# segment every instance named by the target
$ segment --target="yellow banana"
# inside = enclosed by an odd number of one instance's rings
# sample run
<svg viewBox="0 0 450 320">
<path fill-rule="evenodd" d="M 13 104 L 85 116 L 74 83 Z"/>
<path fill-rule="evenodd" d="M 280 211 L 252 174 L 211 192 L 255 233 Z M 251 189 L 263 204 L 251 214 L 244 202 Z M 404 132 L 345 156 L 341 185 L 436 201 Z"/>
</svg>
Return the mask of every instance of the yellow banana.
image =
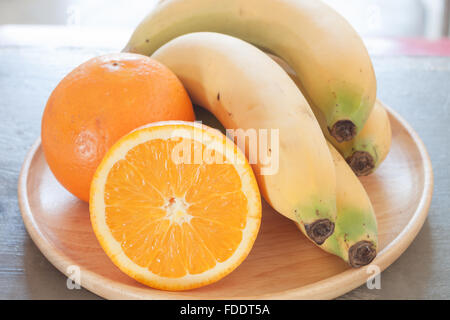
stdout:
<svg viewBox="0 0 450 320">
<path fill-rule="evenodd" d="M 329 142 L 329 147 L 334 161 L 337 181 L 337 215 L 334 233 L 325 241 L 321 247 L 325 250 L 338 256 L 347 262 L 353 267 L 357 268 L 368 264 L 374 259 L 377 253 L 378 242 L 377 235 L 377 223 L 373 208 L 369 198 L 362 184 L 336 149 Z M 302 225 L 298 227 L 302 230 Z"/>
<path fill-rule="evenodd" d="M 281 57 L 296 71 L 304 89 L 303 93 L 323 112 L 330 133 L 337 142 L 349 141 L 361 130 L 373 107 L 376 95 L 376 80 L 371 60 L 361 39 L 345 19 L 320 0 L 167 0 L 160 3 L 137 27 L 124 50 L 141 54 L 150 55 L 161 46 L 176 37 L 187 33 L 203 31 L 219 32 L 240 38 Z"/>
<path fill-rule="evenodd" d="M 351 141 L 347 141 L 340 143 L 336 142 L 328 131 L 325 117 L 322 111 L 318 108 L 309 100 L 311 108 L 316 116 L 324 134 L 328 141 L 332 142 L 334 146 L 346 160 L 357 176 L 363 176 L 374 172 L 384 160 L 388 154 L 390 149 L 392 136 L 389 117 L 383 103 L 377 99 L 368 119 L 360 132 Z M 269 56 L 279 64 L 290 76 L 300 89 L 301 84 L 293 69 L 289 67 L 286 62 L 275 56 L 269 54 Z"/>
<path fill-rule="evenodd" d="M 252 130 L 261 137 L 262 132 L 273 129 L 278 130 L 278 140 L 273 140 L 274 132 L 266 145 L 260 138 L 256 150 L 251 146 L 245 150 L 250 163 L 252 158 L 259 160 L 253 166 L 261 192 L 269 204 L 280 213 L 293 220 L 300 223 L 306 235 L 319 246 L 333 233 L 336 210 L 336 180 L 333 162 L 326 141 L 316 120 L 307 102 L 295 84 L 283 70 L 262 51 L 243 41 L 223 34 L 203 32 L 185 35 L 170 41 L 155 52 L 151 57 L 161 62 L 173 71 L 183 83 L 194 103 L 204 107 L 214 114 L 226 129 L 236 129 L 237 139 L 247 136 L 251 139 Z M 268 166 L 261 161 L 261 154 L 270 156 L 273 171 L 264 173 Z"/>
</svg>

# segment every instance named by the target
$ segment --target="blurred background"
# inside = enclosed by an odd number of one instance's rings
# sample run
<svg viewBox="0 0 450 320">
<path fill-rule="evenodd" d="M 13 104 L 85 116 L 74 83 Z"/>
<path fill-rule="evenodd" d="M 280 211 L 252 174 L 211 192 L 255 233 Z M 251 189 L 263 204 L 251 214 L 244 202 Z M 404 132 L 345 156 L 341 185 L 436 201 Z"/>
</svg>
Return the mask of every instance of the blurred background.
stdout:
<svg viewBox="0 0 450 320">
<path fill-rule="evenodd" d="M 154 7 L 158 0 L 0 0 L 0 25 L 64 25 L 97 28 L 114 28 L 126 30 L 132 30 L 150 9 Z M 346 17 L 363 37 L 418 37 L 434 39 L 449 36 L 449 22 L 450 0 L 324 0 Z"/>
</svg>

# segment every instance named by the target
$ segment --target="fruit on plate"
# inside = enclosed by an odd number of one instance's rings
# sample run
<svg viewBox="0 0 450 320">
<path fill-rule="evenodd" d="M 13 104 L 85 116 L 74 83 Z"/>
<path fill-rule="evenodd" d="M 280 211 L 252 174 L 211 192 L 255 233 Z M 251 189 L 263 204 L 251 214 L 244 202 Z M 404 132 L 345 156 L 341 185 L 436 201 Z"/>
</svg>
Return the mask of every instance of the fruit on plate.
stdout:
<svg viewBox="0 0 450 320">
<path fill-rule="evenodd" d="M 169 42 L 155 52 L 152 57 L 170 68 L 179 78 L 189 93 L 193 102 L 211 111 L 227 129 L 235 129 L 233 137 L 243 141 L 246 137 L 250 139 L 249 148 L 245 148 L 247 157 L 253 166 L 261 192 L 267 201 L 276 211 L 301 224 L 306 235 L 319 246 L 333 233 L 336 210 L 336 181 L 333 162 L 323 134 L 307 102 L 295 84 L 283 70 L 263 52 L 249 43 L 224 34 L 205 32 L 200 32 L 181 36 Z M 250 146 L 253 135 L 258 145 Z M 267 139 L 261 139 L 265 132 Z"/>
<path fill-rule="evenodd" d="M 50 96 L 43 114 L 41 136 L 44 153 L 48 164 L 55 177 L 66 189 L 79 198 L 85 201 L 89 201 L 89 190 L 92 177 L 98 165 L 106 152 L 120 137 L 134 129 L 150 122 L 165 120 L 194 120 L 193 108 L 187 93 L 178 79 L 168 68 L 145 56 L 126 53 L 106 55 L 94 58 L 82 64 L 71 72 L 59 83 Z"/>
<path fill-rule="evenodd" d="M 332 154 L 336 169 L 337 187 L 337 215 L 334 233 L 325 242 L 322 246 L 323 249 L 340 257 L 347 262 L 353 267 L 356 268 L 369 264 L 376 257 L 378 245 L 377 232 L 377 223 L 373 208 L 369 198 L 363 186 L 344 159 L 329 142 L 329 147 Z"/>
<path fill-rule="evenodd" d="M 337 142 L 351 140 L 362 128 L 367 119 L 374 104 L 376 95 L 376 79 L 371 61 L 363 42 L 347 21 L 322 1 L 318 0 L 164 0 L 137 26 L 124 51 L 150 55 L 165 43 L 178 36 L 189 33 L 203 31 L 219 32 L 240 38 L 281 57 L 295 70 L 302 84 L 304 91 L 319 109 L 324 113 L 328 129 Z"/>
<path fill-rule="evenodd" d="M 252 247 L 259 229 L 261 217 L 261 199 L 253 172 L 244 155 L 234 143 L 217 130 L 191 122 L 174 121 L 156 123 L 136 130 L 126 135 L 110 148 L 96 171 L 91 185 L 90 212 L 93 229 L 99 242 L 110 259 L 124 272 L 138 281 L 154 288 L 168 290 L 186 290 L 206 285 L 217 281 L 231 272 L 245 259 Z"/>
<path fill-rule="evenodd" d="M 383 103 L 377 99 L 368 119 L 363 128 L 351 141 L 346 141 L 338 144 L 328 131 L 325 117 L 322 111 L 309 101 L 310 105 L 318 120 L 324 134 L 328 141 L 332 142 L 334 146 L 346 160 L 357 176 L 363 176 L 373 173 L 386 158 L 390 150 L 392 135 L 389 117 Z M 289 75 L 292 78 L 299 88 L 301 88 L 301 84 L 293 69 L 284 61 L 278 57 L 270 54 L 268 55 L 279 64 Z"/>
</svg>

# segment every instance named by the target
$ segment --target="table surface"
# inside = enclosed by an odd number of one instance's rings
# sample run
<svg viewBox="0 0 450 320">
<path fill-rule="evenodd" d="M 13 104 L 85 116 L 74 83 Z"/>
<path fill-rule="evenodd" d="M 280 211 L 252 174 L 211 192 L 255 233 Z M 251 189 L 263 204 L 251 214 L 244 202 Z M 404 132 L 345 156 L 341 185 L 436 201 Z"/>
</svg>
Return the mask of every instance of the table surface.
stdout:
<svg viewBox="0 0 450 320">
<path fill-rule="evenodd" d="M 120 47 L 119 41 L 100 42 L 101 46 L 88 45 L 64 43 L 56 46 L 54 41 L 49 45 L 43 45 L 38 36 L 29 36 L 28 42 L 14 40 L 15 35 L 23 41 L 22 35 L 29 34 L 26 28 L 7 30 L 0 28 L 0 109 L 2 115 L 0 119 L 0 299 L 98 299 L 99 297 L 83 289 L 67 289 L 65 276 L 52 266 L 40 252 L 29 237 L 22 222 L 17 199 L 17 181 L 22 162 L 28 150 L 40 133 L 40 119 L 48 96 L 61 78 L 73 68 L 91 57 L 108 52 L 118 51 Z M 420 135 L 428 149 L 433 165 L 435 180 L 434 194 L 428 218 L 416 239 L 400 258 L 381 274 L 381 289 L 369 289 L 363 285 L 339 299 L 429 299 L 433 298 L 450 299 L 450 110 L 450 57 L 443 57 L 441 53 L 450 52 L 448 42 L 433 51 L 442 56 L 417 56 L 428 52 L 415 41 L 415 56 L 405 56 L 403 51 L 394 51 L 395 55 L 375 53 L 373 59 L 378 81 L 378 97 L 402 115 Z M 53 35 L 48 30 L 44 30 L 47 39 L 53 39 L 65 34 L 60 30 Z"/>
</svg>

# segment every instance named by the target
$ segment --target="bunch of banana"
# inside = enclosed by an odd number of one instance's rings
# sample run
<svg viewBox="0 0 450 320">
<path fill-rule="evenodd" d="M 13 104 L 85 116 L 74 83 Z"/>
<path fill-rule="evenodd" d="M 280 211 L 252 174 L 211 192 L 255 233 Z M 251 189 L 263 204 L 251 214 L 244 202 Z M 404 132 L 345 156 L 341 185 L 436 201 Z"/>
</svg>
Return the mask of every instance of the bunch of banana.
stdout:
<svg viewBox="0 0 450 320">
<path fill-rule="evenodd" d="M 328 142 L 328 146 L 332 155 L 336 173 L 337 189 L 336 197 L 337 207 L 336 227 L 334 233 L 325 242 L 322 246 L 322 249 L 341 258 L 355 268 L 369 264 L 376 256 L 378 247 L 377 230 L 377 223 L 375 214 L 369 198 L 363 186 L 349 167 L 344 161 L 343 157 L 339 154 L 332 144 Z M 225 130 L 213 115 L 199 108 L 195 112 L 202 114 L 200 116 L 206 125 L 218 128 L 225 133 Z M 301 230 L 301 225 L 296 224 Z"/>
<path fill-rule="evenodd" d="M 369 55 L 361 39 L 345 19 L 320 0 L 164 0 L 138 26 L 124 50 L 149 55 L 173 38 L 192 32 L 207 31 L 224 33 L 247 41 L 284 59 L 295 71 L 301 83 L 305 96 L 323 112 L 325 122 L 333 143 L 352 140 L 362 129 L 373 107 L 376 96 L 376 79 Z"/>
<path fill-rule="evenodd" d="M 328 130 L 325 117 L 322 111 L 309 101 L 311 107 L 320 125 L 325 136 L 334 146 L 346 160 L 357 176 L 364 176 L 374 172 L 384 160 L 389 152 L 391 144 L 392 135 L 389 118 L 384 105 L 378 98 L 370 115 L 363 128 L 352 140 L 338 143 L 333 139 Z M 301 83 L 294 70 L 284 61 L 278 57 L 270 54 L 268 55 L 279 64 L 289 75 L 300 89 L 302 89 Z"/>
<path fill-rule="evenodd" d="M 334 232 L 336 212 L 336 179 L 333 161 L 323 134 L 306 100 L 286 72 L 263 52 L 250 44 L 233 37 L 217 33 L 201 32 L 181 36 L 169 42 L 155 52 L 151 57 L 161 62 L 175 73 L 184 85 L 194 103 L 207 109 L 214 114 L 226 129 L 237 129 L 237 140 L 254 130 L 259 134 L 262 130 L 278 129 L 278 141 L 270 139 L 263 145 L 259 139 L 257 151 L 252 148 L 245 149 L 248 160 L 257 159 L 256 163 L 252 163 L 262 195 L 275 210 L 300 224 L 305 234 L 317 245 L 321 245 Z M 263 171 L 268 167 L 255 152 L 271 156 L 275 170 L 267 175 Z"/>
</svg>

